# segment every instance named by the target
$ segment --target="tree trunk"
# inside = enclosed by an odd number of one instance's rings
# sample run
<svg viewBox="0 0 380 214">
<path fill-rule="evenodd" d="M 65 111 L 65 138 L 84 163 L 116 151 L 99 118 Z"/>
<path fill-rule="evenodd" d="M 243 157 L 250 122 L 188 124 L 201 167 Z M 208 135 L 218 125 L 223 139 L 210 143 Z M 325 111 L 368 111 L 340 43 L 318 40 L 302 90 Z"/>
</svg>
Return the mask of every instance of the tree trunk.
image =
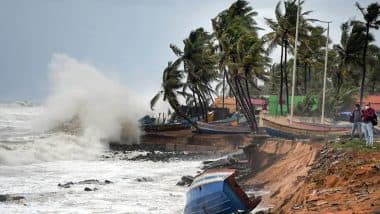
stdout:
<svg viewBox="0 0 380 214">
<path fill-rule="evenodd" d="M 247 120 L 249 121 L 252 132 L 256 130 L 253 120 L 254 121 L 252 117 L 251 116 L 249 108 L 246 101 L 244 97 L 244 91 L 238 79 L 238 77 L 234 77 L 235 85 L 236 85 L 236 89 L 238 93 L 238 97 L 237 97 L 240 101 L 243 113 L 246 117 Z"/>
<path fill-rule="evenodd" d="M 207 102 L 204 99 L 202 92 L 197 88 L 195 88 L 198 95 L 199 100 L 202 111 L 202 115 L 203 119 L 207 122 L 207 110 L 205 102 Z"/>
<path fill-rule="evenodd" d="M 191 89 L 193 96 L 193 97 L 195 104 L 195 108 L 198 109 L 198 104 L 197 99 L 195 95 L 195 93 L 193 89 Z M 198 110 L 197 112 L 197 116 L 198 120 L 200 120 L 200 116 Z"/>
<path fill-rule="evenodd" d="M 205 115 L 205 121 L 208 122 L 208 109 L 209 111 L 208 107 L 208 103 L 206 97 L 203 92 L 198 89 L 201 95 L 201 97 L 203 102 L 204 112 L 205 110 L 204 114 L 205 113 L 204 117 Z"/>
<path fill-rule="evenodd" d="M 177 101 L 168 100 L 170 105 L 178 115 L 184 119 L 188 122 L 197 130 L 199 130 L 199 128 L 196 122 L 194 122 L 189 118 L 188 118 L 186 114 L 185 114 L 178 108 L 178 104 Z"/>
<path fill-rule="evenodd" d="M 282 116 L 283 114 L 283 102 L 282 104 L 283 98 L 283 78 L 284 80 L 283 73 L 283 56 L 284 46 L 283 48 L 284 43 L 284 39 L 282 39 L 281 51 L 280 66 L 280 85 L 279 96 L 280 112 Z"/>
<path fill-rule="evenodd" d="M 194 89 L 195 91 L 198 99 L 199 107 L 199 108 L 201 112 L 202 119 L 206 119 L 204 117 L 204 112 L 202 100 L 200 96 L 199 92 L 195 87 Z"/>
<path fill-rule="evenodd" d="M 374 76 L 372 80 L 372 88 L 371 86 L 372 90 L 371 88 L 372 94 L 375 94 L 376 78 L 376 76 Z"/>
<path fill-rule="evenodd" d="M 307 92 L 307 64 L 305 61 L 304 66 L 304 93 L 306 96 Z"/>
<path fill-rule="evenodd" d="M 238 96 L 239 96 L 235 90 L 234 90 L 232 82 L 230 81 L 228 75 L 226 75 L 226 79 L 228 86 L 229 84 L 230 92 L 232 92 L 232 93 L 236 100 L 236 102 L 238 102 L 240 106 L 243 106 L 243 104 L 239 98 L 238 100 Z M 250 123 L 249 118 L 245 111 L 243 111 L 244 116 L 245 116 L 248 121 L 248 123 L 249 121 Z M 251 128 L 252 130 L 252 127 Z"/>
<path fill-rule="evenodd" d="M 286 37 L 285 44 L 285 48 L 284 53 L 285 51 L 284 67 L 285 81 L 286 97 L 287 113 L 289 114 L 290 107 L 289 104 L 289 94 L 288 79 L 287 62 L 287 48 L 288 44 L 287 39 Z"/>
<path fill-rule="evenodd" d="M 222 107 L 224 110 L 225 104 L 225 84 L 226 72 L 224 69 L 223 74 L 223 84 L 222 88 L 223 86 L 222 91 Z M 225 116 L 224 114 L 223 117 Z"/>
<path fill-rule="evenodd" d="M 366 57 L 367 51 L 369 40 L 369 23 L 367 23 L 366 26 L 366 39 L 364 47 L 362 59 L 363 67 L 362 77 L 360 91 L 360 104 L 363 105 L 364 88 L 366 73 Z"/>
<path fill-rule="evenodd" d="M 251 98 L 249 89 L 249 85 L 247 71 L 245 74 L 245 81 L 247 93 L 248 98 L 249 102 L 250 111 L 251 111 L 253 117 L 253 121 L 255 126 L 255 131 L 258 132 L 258 128 L 256 119 L 255 110 L 255 109 L 251 101 Z"/>
<path fill-rule="evenodd" d="M 272 94 L 275 94 L 275 64 L 273 64 L 271 68 L 272 70 Z"/>
</svg>

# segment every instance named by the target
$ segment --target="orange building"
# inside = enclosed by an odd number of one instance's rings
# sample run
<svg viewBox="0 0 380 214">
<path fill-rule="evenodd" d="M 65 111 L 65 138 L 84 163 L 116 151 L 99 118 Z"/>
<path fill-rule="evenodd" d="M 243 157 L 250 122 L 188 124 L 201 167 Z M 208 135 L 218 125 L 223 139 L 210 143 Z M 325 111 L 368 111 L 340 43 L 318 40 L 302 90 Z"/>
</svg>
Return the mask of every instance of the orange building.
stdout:
<svg viewBox="0 0 380 214">
<path fill-rule="evenodd" d="M 225 97 L 224 100 L 224 107 L 227 108 L 228 108 L 230 113 L 236 112 L 236 102 L 234 97 Z M 223 101 L 222 97 L 216 97 L 214 101 L 213 107 L 220 108 L 222 108 L 223 106 Z"/>
<path fill-rule="evenodd" d="M 228 108 L 230 113 L 236 112 L 236 101 L 234 97 L 225 97 L 224 102 L 224 107 L 227 108 Z M 266 109 L 267 103 L 267 101 L 263 99 L 261 99 L 251 98 L 251 103 L 255 106 L 257 110 Z M 222 108 L 223 106 L 223 102 L 222 97 L 217 97 L 215 99 L 213 107 L 220 108 Z"/>
<path fill-rule="evenodd" d="M 371 103 L 371 106 L 375 111 L 380 112 L 380 95 L 370 95 L 363 98 L 363 105 L 368 104 L 366 103 Z"/>
</svg>

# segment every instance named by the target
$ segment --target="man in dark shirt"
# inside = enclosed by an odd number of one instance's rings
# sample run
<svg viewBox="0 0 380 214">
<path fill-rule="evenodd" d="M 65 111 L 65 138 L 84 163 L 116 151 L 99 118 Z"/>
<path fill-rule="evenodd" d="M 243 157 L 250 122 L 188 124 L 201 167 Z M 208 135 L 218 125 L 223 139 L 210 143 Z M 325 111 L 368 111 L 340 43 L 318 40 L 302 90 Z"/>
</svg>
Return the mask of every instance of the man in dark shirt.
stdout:
<svg viewBox="0 0 380 214">
<path fill-rule="evenodd" d="M 356 103 L 355 108 L 352 113 L 351 118 L 352 125 L 351 140 L 354 136 L 354 135 L 356 128 L 358 131 L 359 137 L 361 140 L 362 136 L 362 131 L 361 125 L 362 121 L 361 114 L 361 109 L 359 104 L 357 104 Z"/>
</svg>

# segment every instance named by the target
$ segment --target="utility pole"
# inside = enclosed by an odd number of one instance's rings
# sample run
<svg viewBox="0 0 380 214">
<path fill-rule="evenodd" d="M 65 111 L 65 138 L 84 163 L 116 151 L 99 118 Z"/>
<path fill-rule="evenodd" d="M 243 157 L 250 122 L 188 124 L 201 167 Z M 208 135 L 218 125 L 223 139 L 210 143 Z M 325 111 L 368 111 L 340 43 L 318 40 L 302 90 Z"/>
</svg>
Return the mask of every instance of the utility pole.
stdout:
<svg viewBox="0 0 380 214">
<path fill-rule="evenodd" d="M 290 124 L 291 126 L 293 121 L 294 107 L 294 99 L 295 89 L 296 73 L 297 55 L 298 36 L 299 27 L 300 11 L 300 0 L 298 0 L 297 12 L 296 31 L 295 45 L 293 46 L 295 47 L 294 52 L 294 60 L 292 78 L 292 88 L 291 105 Z"/>
<path fill-rule="evenodd" d="M 327 23 L 327 33 L 325 53 L 325 65 L 324 70 L 323 89 L 322 106 L 321 123 L 322 124 L 324 124 L 325 112 L 325 103 L 326 85 L 327 72 L 328 58 L 328 53 L 329 35 L 329 26 L 331 22 L 320 21 L 320 22 Z"/>
</svg>

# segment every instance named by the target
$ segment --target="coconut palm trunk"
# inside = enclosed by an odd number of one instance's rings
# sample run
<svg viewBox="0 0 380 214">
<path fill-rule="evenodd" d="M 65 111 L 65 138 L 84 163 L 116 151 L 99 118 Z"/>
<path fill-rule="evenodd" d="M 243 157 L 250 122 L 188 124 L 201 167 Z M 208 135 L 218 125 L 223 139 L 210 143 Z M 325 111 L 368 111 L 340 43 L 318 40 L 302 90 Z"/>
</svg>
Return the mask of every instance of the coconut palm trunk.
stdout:
<svg viewBox="0 0 380 214">
<path fill-rule="evenodd" d="M 284 41 L 285 43 L 284 55 L 285 53 L 284 62 L 284 67 L 285 83 L 286 100 L 287 109 L 287 113 L 289 113 L 290 108 L 289 103 L 289 92 L 288 81 L 288 77 L 287 60 L 287 51 L 288 43 L 287 38 L 286 36 Z"/>
<path fill-rule="evenodd" d="M 370 27 L 369 23 L 366 23 L 366 38 L 363 51 L 362 60 L 362 65 L 363 69 L 362 73 L 362 77 L 360 89 L 360 104 L 363 105 L 364 88 L 366 73 L 367 70 L 366 65 L 367 65 L 366 60 L 367 51 L 368 47 L 369 37 L 369 31 Z"/>
<path fill-rule="evenodd" d="M 305 61 L 304 66 L 304 93 L 306 96 L 307 92 L 307 64 Z"/>
<path fill-rule="evenodd" d="M 196 122 L 193 121 L 184 113 L 182 111 L 178 106 L 179 106 L 177 102 L 175 101 L 173 101 L 169 99 L 168 101 L 170 106 L 172 107 L 177 114 L 188 122 L 197 130 L 199 130 L 199 128 Z"/>
<path fill-rule="evenodd" d="M 280 83 L 279 96 L 280 112 L 282 116 L 283 114 L 283 79 L 284 81 L 283 73 L 284 75 L 283 70 L 283 57 L 284 45 L 283 47 L 284 43 L 284 39 L 282 39 L 281 50 L 280 67 Z"/>
<path fill-rule="evenodd" d="M 222 90 L 222 107 L 224 110 L 225 106 L 225 84 L 226 76 L 226 72 L 224 69 L 223 74 L 223 81 L 222 85 L 223 83 Z M 225 116 L 224 114 L 223 117 Z"/>
</svg>

